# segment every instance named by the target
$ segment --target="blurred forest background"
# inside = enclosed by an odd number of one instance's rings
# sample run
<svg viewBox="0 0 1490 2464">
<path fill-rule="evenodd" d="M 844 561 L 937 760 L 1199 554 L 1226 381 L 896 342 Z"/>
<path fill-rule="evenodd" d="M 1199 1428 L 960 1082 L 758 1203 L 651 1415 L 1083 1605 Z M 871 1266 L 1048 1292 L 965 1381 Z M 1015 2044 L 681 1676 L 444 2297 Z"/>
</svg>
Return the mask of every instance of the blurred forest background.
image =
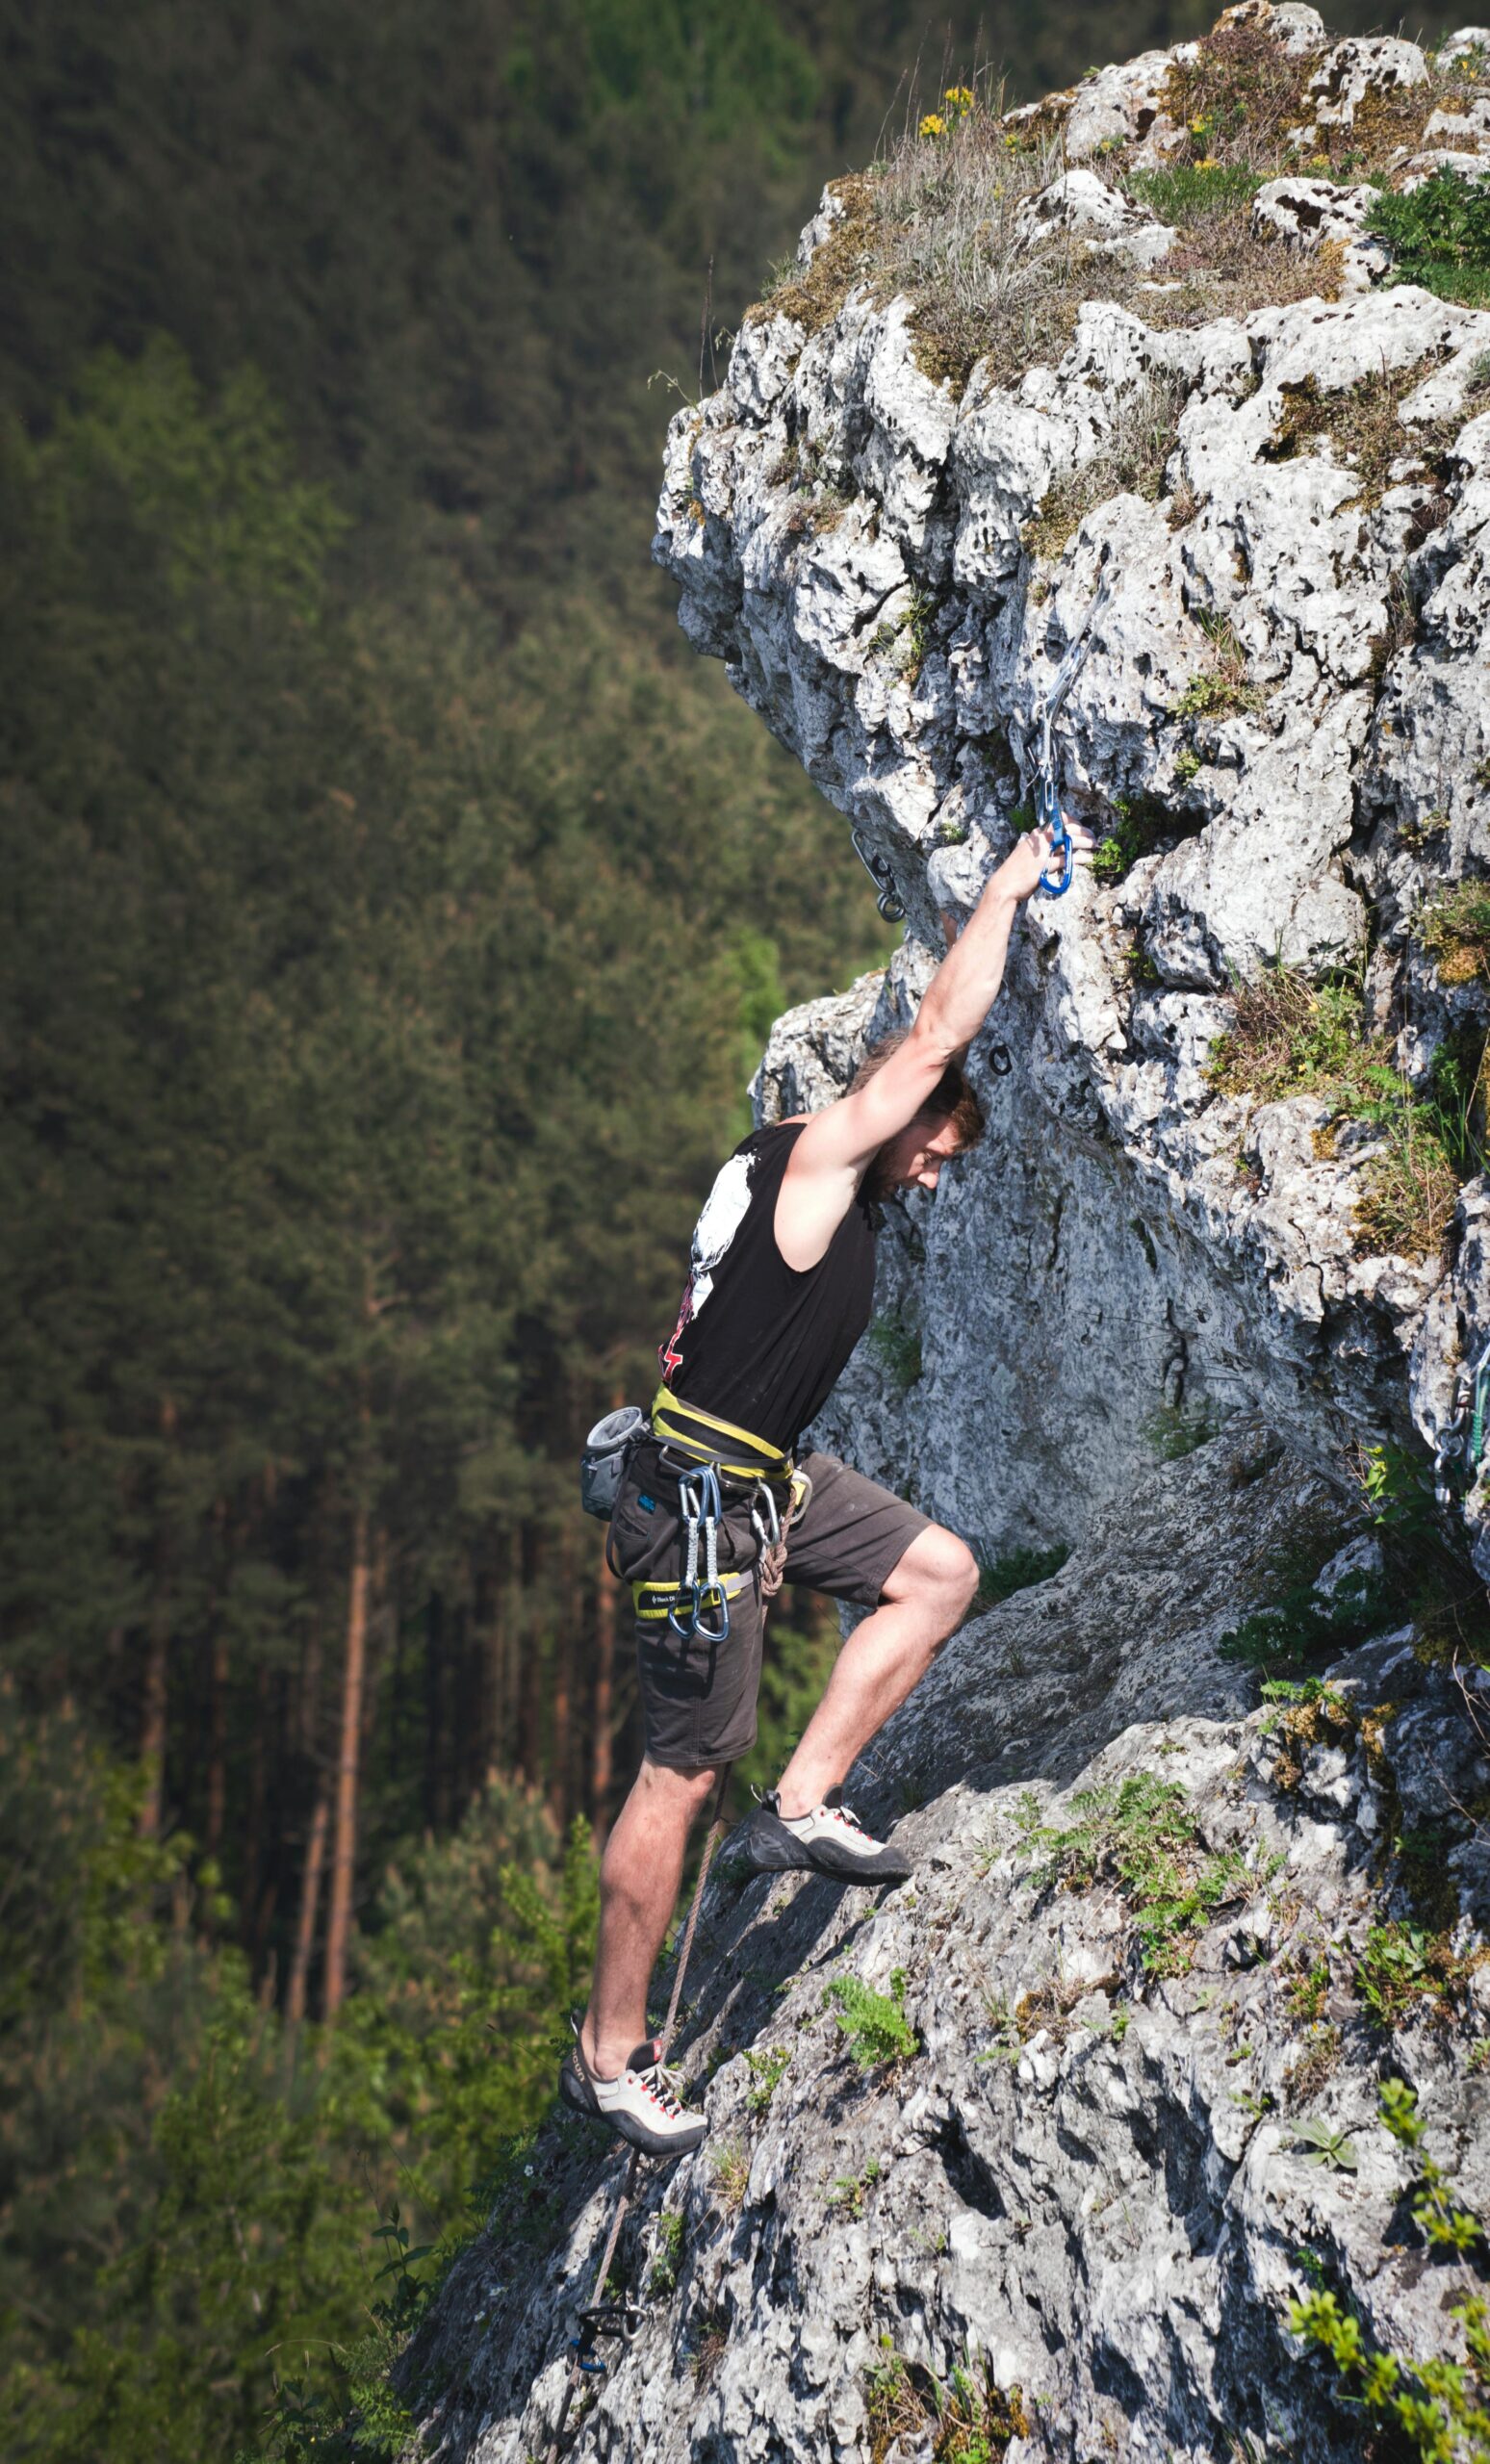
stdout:
<svg viewBox="0 0 1490 2464">
<path fill-rule="evenodd" d="M 397 2451 L 400 2420 L 377 2366 L 418 2272 L 408 2246 L 467 2232 L 551 2090 L 556 2022 L 582 1987 L 594 1916 L 594 1847 L 635 1758 L 629 1666 L 598 1538 L 575 1505 L 577 1444 L 599 1411 L 650 1393 L 700 1194 L 747 1118 L 743 1086 L 776 1012 L 885 958 L 888 942 L 840 825 L 681 636 L 647 552 L 667 414 L 722 367 L 730 332 L 833 175 L 873 156 L 883 125 L 981 64 L 1005 62 L 1017 97 L 1207 24 L 1211 9 L 1040 0 L 935 15 L 898 0 L 2 0 L 0 288 L 0 798 L 5 819 L 0 1358 L 0 2288 L 8 2452 L 78 2464 Z M 836 1629 L 808 1602 L 778 1631 L 759 1767 L 795 1730 Z"/>
</svg>

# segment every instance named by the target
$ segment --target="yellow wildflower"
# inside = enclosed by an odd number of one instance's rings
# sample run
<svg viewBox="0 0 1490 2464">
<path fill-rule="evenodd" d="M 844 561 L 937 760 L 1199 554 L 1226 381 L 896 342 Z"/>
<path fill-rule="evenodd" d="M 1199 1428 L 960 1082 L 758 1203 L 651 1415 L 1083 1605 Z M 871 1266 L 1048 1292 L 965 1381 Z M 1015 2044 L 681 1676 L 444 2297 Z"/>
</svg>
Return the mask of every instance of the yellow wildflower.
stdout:
<svg viewBox="0 0 1490 2464">
<path fill-rule="evenodd" d="M 918 134 L 923 139 L 938 137 L 946 133 L 946 122 L 939 114 L 928 114 L 923 116 L 919 124 Z"/>
<path fill-rule="evenodd" d="M 1195 136 L 1202 137 L 1207 133 L 1209 123 L 1204 116 L 1196 116 L 1189 123 L 1191 133 Z"/>
<path fill-rule="evenodd" d="M 1194 167 L 1200 171 L 1208 171 L 1217 169 L 1220 167 L 1220 159 L 1208 153 Z"/>
<path fill-rule="evenodd" d="M 963 85 L 945 90 L 944 100 L 960 116 L 970 113 L 974 105 L 973 90 Z"/>
<path fill-rule="evenodd" d="M 1317 154 L 1310 158 L 1307 167 L 1317 175 L 1323 175 L 1328 173 L 1331 167 L 1329 156 L 1322 154 Z"/>
</svg>

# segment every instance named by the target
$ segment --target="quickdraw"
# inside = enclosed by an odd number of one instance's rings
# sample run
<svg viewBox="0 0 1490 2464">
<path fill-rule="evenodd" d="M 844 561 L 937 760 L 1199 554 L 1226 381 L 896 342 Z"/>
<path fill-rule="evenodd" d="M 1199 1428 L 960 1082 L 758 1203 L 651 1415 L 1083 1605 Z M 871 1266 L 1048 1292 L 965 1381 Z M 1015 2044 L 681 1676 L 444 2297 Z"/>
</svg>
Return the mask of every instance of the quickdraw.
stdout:
<svg viewBox="0 0 1490 2464">
<path fill-rule="evenodd" d="M 683 1639 L 717 1643 L 728 1639 L 731 1622 L 728 1596 L 719 1578 L 718 1543 L 723 1504 L 718 1472 L 710 1463 L 679 1478 L 680 1514 L 686 1536 L 683 1573 L 667 1618 L 668 1629 Z M 699 1582 L 700 1537 L 704 1546 L 705 1582 Z M 717 1625 L 707 1621 L 717 1615 Z"/>
<path fill-rule="evenodd" d="M 1053 738 L 1054 722 L 1089 652 L 1092 621 L 1106 595 L 1108 549 L 1104 547 L 1099 563 L 1099 584 L 1078 628 L 1070 639 L 1051 687 L 1037 703 L 1033 721 L 1040 732 L 1037 798 L 1037 827 L 1051 830 L 1050 860 L 1040 876 L 1040 887 L 1051 897 L 1062 896 L 1071 887 L 1075 875 L 1075 849 L 1060 802 L 1056 776 Z"/>
<path fill-rule="evenodd" d="M 1439 1503 L 1448 1507 L 1456 1502 L 1455 1472 L 1462 1471 L 1462 1486 L 1473 1486 L 1484 1454 L 1487 1416 L 1490 1412 L 1490 1336 L 1486 1337 L 1473 1365 L 1462 1366 L 1455 1385 L 1452 1411 L 1435 1450 L 1435 1494 Z"/>
<path fill-rule="evenodd" d="M 861 830 L 856 828 L 851 831 L 852 846 L 875 884 L 878 892 L 877 905 L 882 920 L 891 924 L 904 921 L 907 910 L 898 893 L 888 858 L 881 852 L 869 848 Z"/>
</svg>

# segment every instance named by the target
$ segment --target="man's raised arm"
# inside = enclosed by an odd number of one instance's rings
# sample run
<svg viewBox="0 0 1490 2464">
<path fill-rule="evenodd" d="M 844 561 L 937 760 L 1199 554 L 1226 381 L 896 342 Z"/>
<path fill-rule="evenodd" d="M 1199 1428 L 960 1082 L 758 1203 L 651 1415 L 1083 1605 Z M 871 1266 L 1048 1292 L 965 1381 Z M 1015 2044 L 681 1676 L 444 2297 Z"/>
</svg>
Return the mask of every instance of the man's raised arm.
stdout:
<svg viewBox="0 0 1490 2464">
<path fill-rule="evenodd" d="M 989 877 L 971 916 L 933 976 L 909 1035 L 865 1085 L 810 1117 L 797 1142 L 779 1195 L 775 1224 L 777 1243 L 788 1264 L 802 1270 L 817 1263 L 855 1197 L 862 1175 L 880 1149 L 912 1123 L 931 1098 L 949 1063 L 961 1055 L 980 1029 L 1001 987 L 1014 917 L 1021 902 L 1033 892 L 1051 855 L 1051 834 L 1035 828 L 1021 836 L 1011 853 Z M 1072 839 L 1082 848 L 1092 844 L 1089 833 L 1072 828 Z"/>
</svg>

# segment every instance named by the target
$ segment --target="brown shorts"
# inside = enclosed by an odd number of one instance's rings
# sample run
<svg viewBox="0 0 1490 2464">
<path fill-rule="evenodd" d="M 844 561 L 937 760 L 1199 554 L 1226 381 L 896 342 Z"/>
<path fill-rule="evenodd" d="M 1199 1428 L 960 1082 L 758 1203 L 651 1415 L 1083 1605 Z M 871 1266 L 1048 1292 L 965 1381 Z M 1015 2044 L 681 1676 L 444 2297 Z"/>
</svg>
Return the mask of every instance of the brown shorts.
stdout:
<svg viewBox="0 0 1490 2464">
<path fill-rule="evenodd" d="M 729 1597 L 730 1631 L 724 1642 L 681 1638 L 666 1624 L 670 1596 L 683 1570 L 677 1479 L 660 1471 L 656 1448 L 644 1444 L 633 1460 L 610 1522 L 610 1552 L 615 1571 L 631 1585 L 646 1755 L 654 1763 L 689 1770 L 737 1760 L 756 1741 L 765 1604 L 758 1584 L 758 1550 L 747 1496 L 728 1502 L 719 1535 L 718 1565 Z M 930 1520 L 916 1508 L 826 1454 L 813 1452 L 800 1466 L 812 1481 L 811 1501 L 789 1533 L 785 1579 L 865 1608 L 877 1604 L 889 1573 Z"/>
</svg>

